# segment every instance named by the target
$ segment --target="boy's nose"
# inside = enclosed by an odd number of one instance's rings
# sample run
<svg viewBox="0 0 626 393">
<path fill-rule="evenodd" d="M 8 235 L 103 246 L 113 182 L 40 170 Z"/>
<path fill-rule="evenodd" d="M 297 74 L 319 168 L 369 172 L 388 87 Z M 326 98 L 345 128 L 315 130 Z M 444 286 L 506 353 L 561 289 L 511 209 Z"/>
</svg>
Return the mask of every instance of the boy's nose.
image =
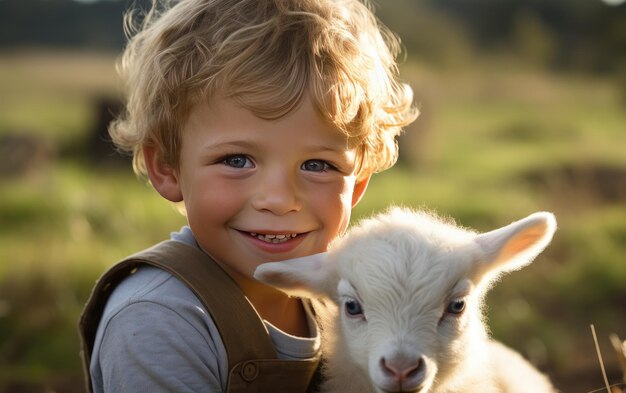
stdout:
<svg viewBox="0 0 626 393">
<path fill-rule="evenodd" d="M 256 210 L 263 211 L 268 211 L 278 215 L 283 215 L 293 211 L 299 211 L 301 207 L 301 201 L 298 195 L 299 194 L 296 182 L 287 175 L 283 174 L 279 175 L 267 176 L 259 182 L 257 189 L 252 201 L 252 205 Z"/>
</svg>

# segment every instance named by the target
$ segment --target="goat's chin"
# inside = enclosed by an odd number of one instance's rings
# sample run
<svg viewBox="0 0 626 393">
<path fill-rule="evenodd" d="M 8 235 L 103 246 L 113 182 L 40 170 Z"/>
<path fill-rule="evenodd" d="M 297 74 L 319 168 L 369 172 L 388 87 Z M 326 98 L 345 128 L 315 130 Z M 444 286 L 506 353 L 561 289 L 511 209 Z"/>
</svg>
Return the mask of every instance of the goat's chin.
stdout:
<svg viewBox="0 0 626 393">
<path fill-rule="evenodd" d="M 430 390 L 430 386 L 426 387 L 426 386 L 416 388 L 412 388 L 406 389 L 402 388 L 399 390 L 396 388 L 387 389 L 379 386 L 375 386 L 374 388 L 376 392 L 377 393 L 428 393 Z"/>
<path fill-rule="evenodd" d="M 431 390 L 433 382 L 433 377 L 425 376 L 427 377 L 418 383 L 414 383 L 410 385 L 400 385 L 395 381 L 391 379 L 385 378 L 381 380 L 375 381 L 377 380 L 372 381 L 376 393 L 427 393 Z"/>
</svg>

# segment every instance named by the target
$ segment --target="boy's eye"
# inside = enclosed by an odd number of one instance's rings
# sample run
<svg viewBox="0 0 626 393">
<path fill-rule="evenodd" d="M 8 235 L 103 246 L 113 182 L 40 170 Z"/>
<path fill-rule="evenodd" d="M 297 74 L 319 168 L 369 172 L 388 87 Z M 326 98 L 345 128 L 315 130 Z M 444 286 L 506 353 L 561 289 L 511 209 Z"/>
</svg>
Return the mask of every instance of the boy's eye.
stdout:
<svg viewBox="0 0 626 393">
<path fill-rule="evenodd" d="M 227 157 L 222 160 L 222 163 L 228 166 L 230 166 L 234 168 L 248 168 L 253 167 L 252 161 L 247 157 L 244 155 L 233 155 Z"/>
<path fill-rule="evenodd" d="M 327 171 L 333 168 L 332 166 L 325 161 L 317 159 L 312 159 L 314 160 L 308 160 L 302 164 L 301 169 L 308 171 L 318 172 L 322 172 Z"/>
</svg>

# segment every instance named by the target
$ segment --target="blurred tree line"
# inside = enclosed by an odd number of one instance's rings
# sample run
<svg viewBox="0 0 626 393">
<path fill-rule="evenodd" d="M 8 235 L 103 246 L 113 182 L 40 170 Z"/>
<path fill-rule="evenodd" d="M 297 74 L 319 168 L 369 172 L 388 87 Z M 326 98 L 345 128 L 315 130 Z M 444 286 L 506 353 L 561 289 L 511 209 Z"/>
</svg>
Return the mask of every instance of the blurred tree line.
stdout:
<svg viewBox="0 0 626 393">
<path fill-rule="evenodd" d="M 542 67 L 579 70 L 593 72 L 623 72 L 626 67 L 626 3 L 612 7 L 598 0 L 374 0 L 374 5 L 380 18 L 400 35 L 409 53 L 423 61 L 446 65 L 462 62 L 468 53 L 499 52 L 516 57 Z M 25 46 L 73 48 L 120 51 L 125 41 L 122 25 L 122 16 L 125 10 L 134 5 L 146 9 L 151 0 L 107 0 L 84 3 L 71 0 L 0 0 L 0 49 L 20 48 Z"/>
</svg>

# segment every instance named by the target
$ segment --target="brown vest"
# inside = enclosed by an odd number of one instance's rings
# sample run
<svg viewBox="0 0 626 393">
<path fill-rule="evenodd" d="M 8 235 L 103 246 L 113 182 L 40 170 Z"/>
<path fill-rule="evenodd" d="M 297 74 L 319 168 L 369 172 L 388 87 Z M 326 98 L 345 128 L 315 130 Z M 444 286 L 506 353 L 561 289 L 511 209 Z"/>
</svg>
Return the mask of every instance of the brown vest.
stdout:
<svg viewBox="0 0 626 393">
<path fill-rule="evenodd" d="M 87 391 L 92 393 L 89 366 L 97 329 L 106 303 L 114 287 L 143 264 L 155 266 L 167 271 L 185 283 L 201 301 L 213 319 L 226 349 L 229 372 L 227 387 L 228 393 L 251 392 L 288 392 L 292 393 L 312 391 L 319 381 L 318 365 L 319 358 L 308 360 L 279 360 L 266 328 L 256 311 L 236 284 L 208 255 L 197 248 L 178 241 L 167 240 L 128 258 L 110 268 L 97 282 L 80 318 L 79 327 L 81 342 L 81 354 L 86 380 Z"/>
</svg>

